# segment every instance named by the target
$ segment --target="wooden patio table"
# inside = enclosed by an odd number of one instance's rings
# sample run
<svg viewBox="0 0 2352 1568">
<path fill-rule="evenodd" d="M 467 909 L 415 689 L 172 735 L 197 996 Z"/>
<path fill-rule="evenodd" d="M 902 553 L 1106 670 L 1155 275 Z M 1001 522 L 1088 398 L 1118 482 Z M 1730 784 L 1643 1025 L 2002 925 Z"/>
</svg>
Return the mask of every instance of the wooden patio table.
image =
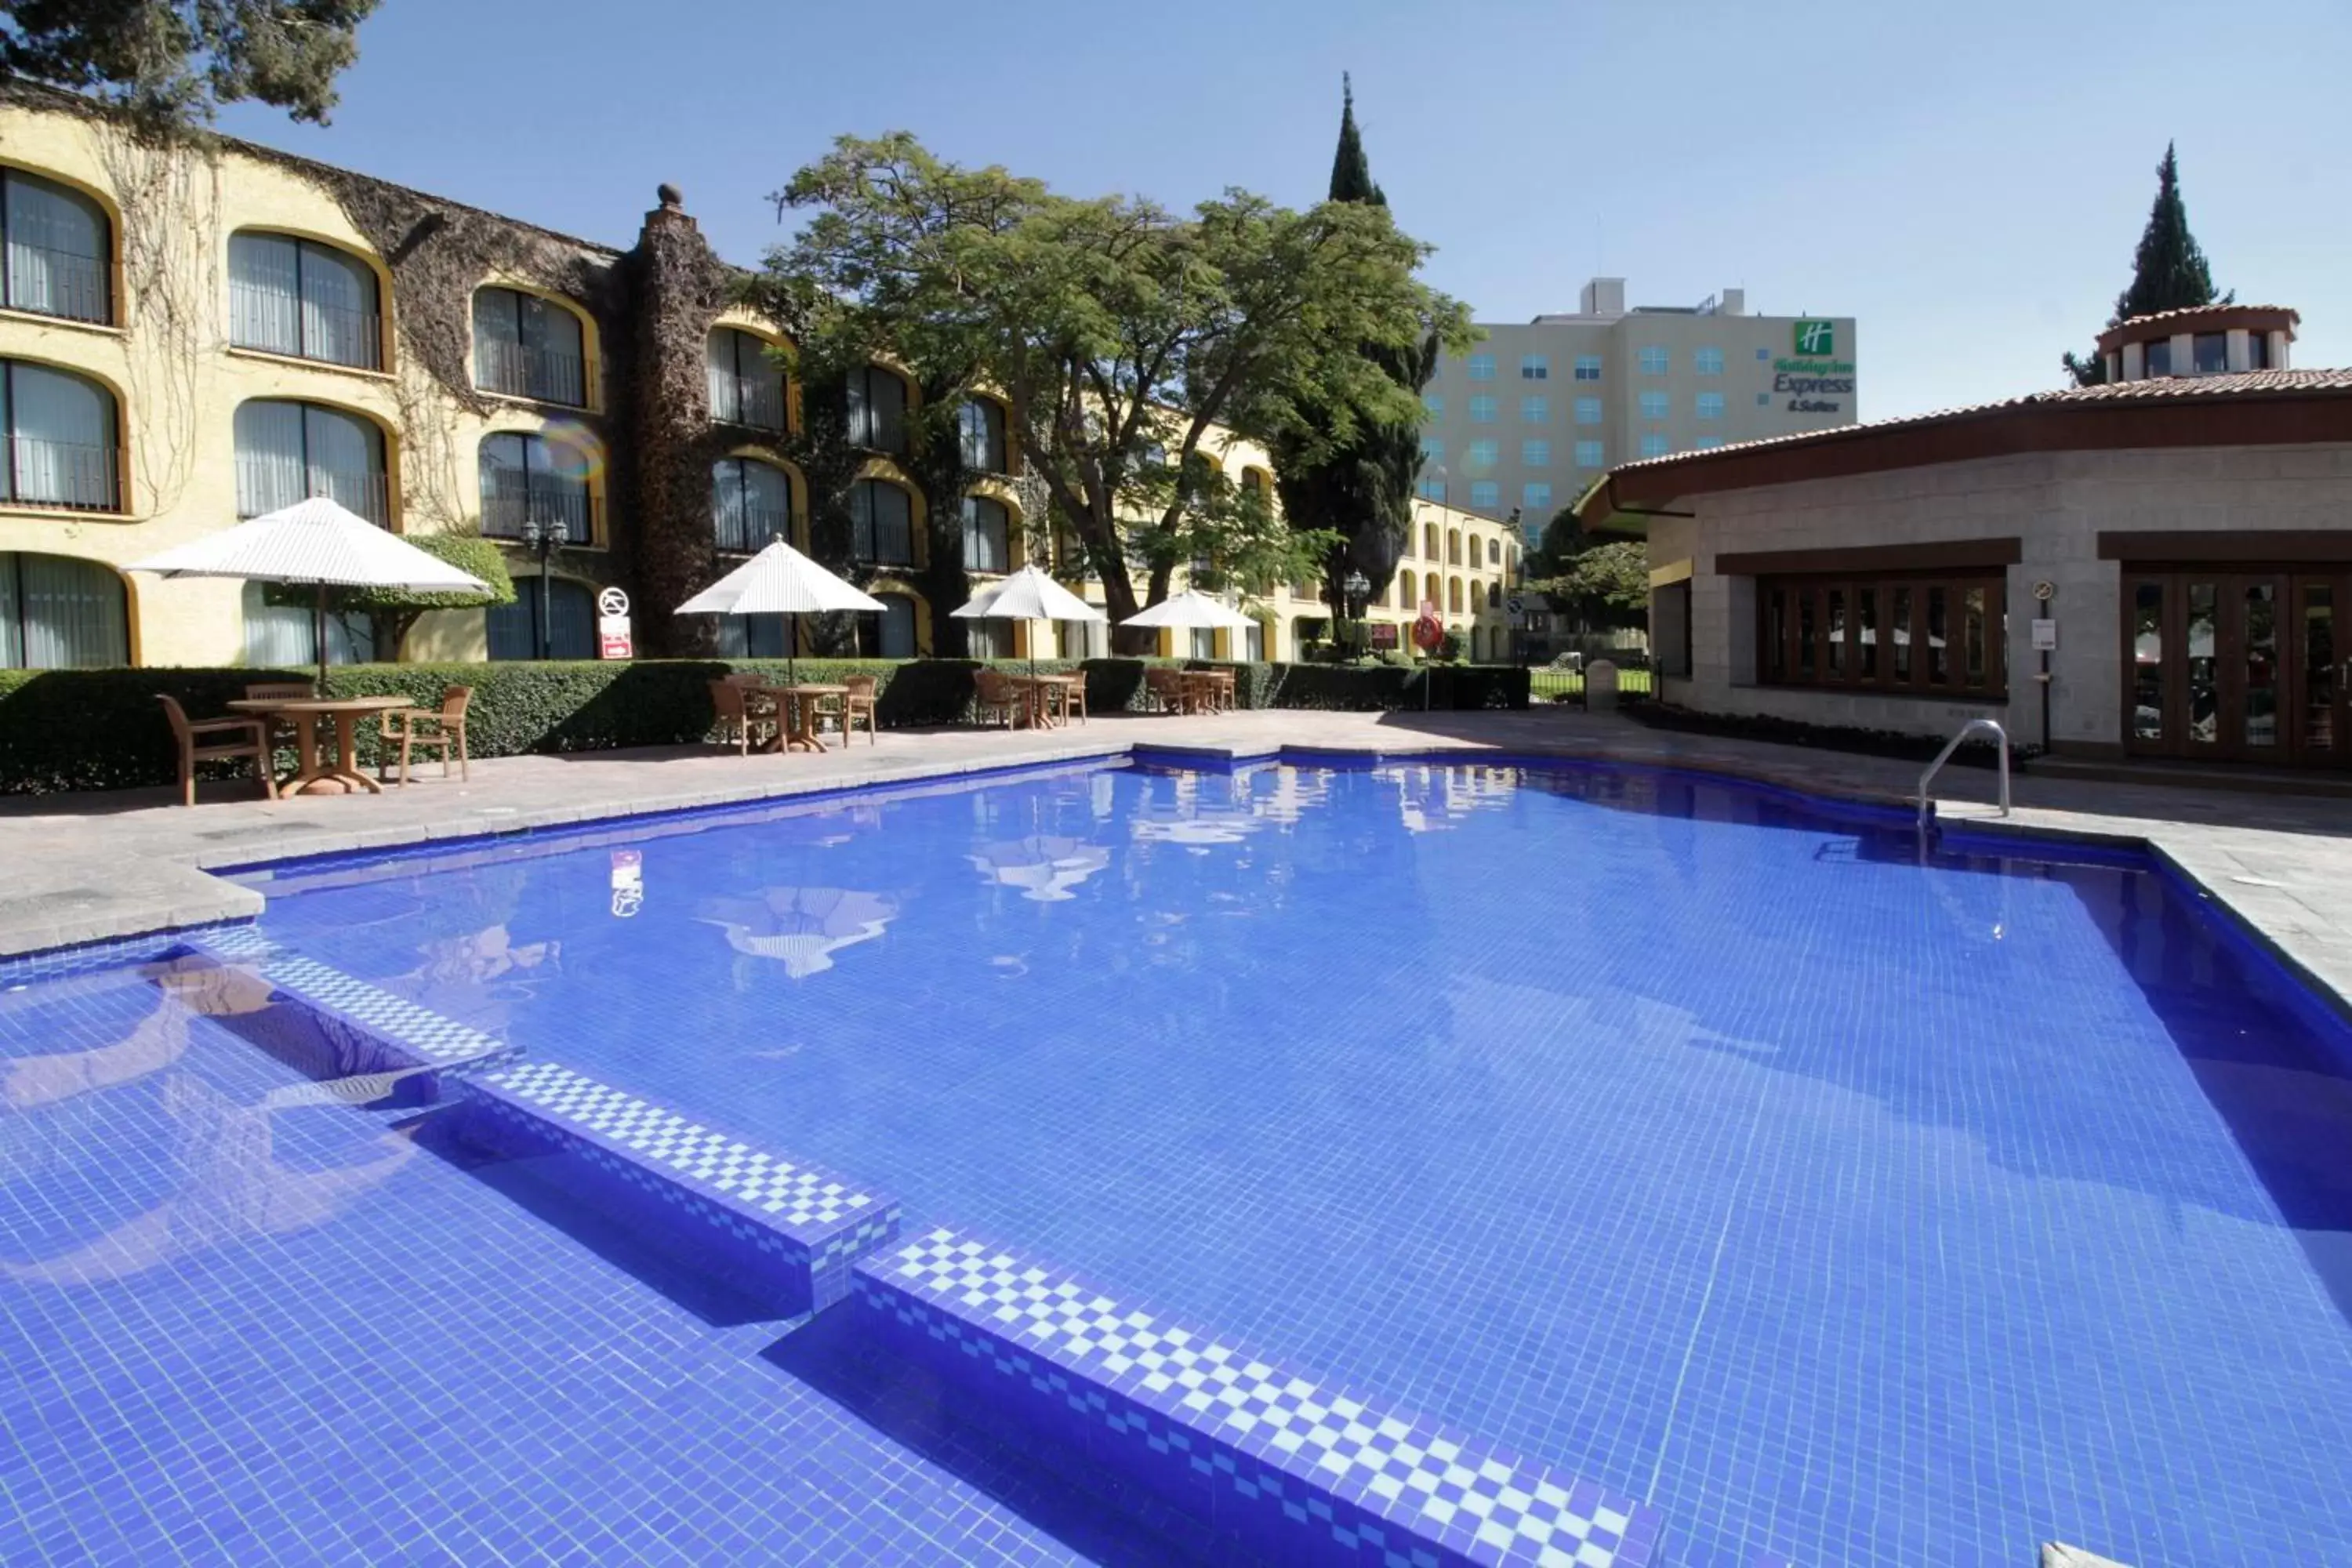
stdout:
<svg viewBox="0 0 2352 1568">
<path fill-rule="evenodd" d="M 308 793 L 383 793 L 379 784 L 357 769 L 355 751 L 355 726 L 360 719 L 415 705 L 405 695 L 339 699 L 246 699 L 233 700 L 225 705 L 233 710 L 264 716 L 281 716 L 291 721 L 296 730 L 297 770 L 278 786 L 281 795 Z M 320 742 L 319 721 L 332 719 L 335 742 L 331 756 Z"/>
</svg>

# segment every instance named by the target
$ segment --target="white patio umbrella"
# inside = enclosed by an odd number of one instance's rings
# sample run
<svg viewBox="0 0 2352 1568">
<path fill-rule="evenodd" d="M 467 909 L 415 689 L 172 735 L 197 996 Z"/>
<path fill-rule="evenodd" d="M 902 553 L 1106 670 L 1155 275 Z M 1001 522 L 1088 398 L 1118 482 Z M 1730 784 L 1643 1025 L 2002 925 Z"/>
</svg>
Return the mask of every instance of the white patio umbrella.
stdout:
<svg viewBox="0 0 2352 1568">
<path fill-rule="evenodd" d="M 955 618 L 999 618 L 1026 621 L 1045 620 L 1106 622 L 1106 615 L 1066 589 L 1033 563 L 975 595 L 973 599 L 950 613 Z M 1029 661 L 1034 674 L 1035 652 L 1033 640 Z"/>
<path fill-rule="evenodd" d="M 1125 619 L 1120 625 L 1127 626 L 1196 629 L 1247 630 L 1259 625 L 1255 619 L 1215 598 L 1189 588 Z"/>
<path fill-rule="evenodd" d="M 788 682 L 796 680 L 797 616 L 843 611 L 882 612 L 886 606 L 780 539 L 776 539 L 748 562 L 678 606 L 676 614 L 782 615 L 788 618 Z"/>
<path fill-rule="evenodd" d="M 170 577 L 219 577 L 317 585 L 314 625 L 319 662 L 316 688 L 323 692 L 327 656 L 325 620 L 328 589 L 336 586 L 490 593 L 490 585 L 361 517 L 329 497 L 313 497 L 140 562 L 127 568 Z"/>
</svg>

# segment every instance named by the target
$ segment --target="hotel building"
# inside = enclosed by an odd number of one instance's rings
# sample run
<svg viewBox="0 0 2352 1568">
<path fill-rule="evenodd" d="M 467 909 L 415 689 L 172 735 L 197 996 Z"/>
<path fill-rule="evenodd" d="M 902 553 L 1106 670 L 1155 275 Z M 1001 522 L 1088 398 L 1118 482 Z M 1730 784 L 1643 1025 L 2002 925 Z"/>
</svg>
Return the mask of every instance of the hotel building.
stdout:
<svg viewBox="0 0 2352 1568">
<path fill-rule="evenodd" d="M 315 493 L 404 535 L 471 528 L 505 546 L 519 591 L 512 605 L 425 615 L 398 649 L 374 647 L 373 628 L 339 617 L 330 629 L 331 657 L 457 660 L 593 656 L 596 592 L 617 584 L 631 596 L 638 652 L 651 655 L 782 654 L 784 627 L 724 617 L 674 617 L 671 608 L 779 533 L 858 582 L 887 606 L 855 622 L 856 652 L 911 658 L 953 647 L 945 611 L 1040 549 L 1004 407 L 981 395 L 964 400 L 954 484 L 926 483 L 907 440 L 923 390 L 890 365 L 871 365 L 846 387 L 848 526 L 812 530 L 805 390 L 767 351 L 790 346 L 776 326 L 730 302 L 732 278 L 668 186 L 626 249 L 562 234 L 314 162 L 220 138 L 154 144 L 72 94 L 11 82 L 0 94 L 0 667 L 304 665 L 314 657 L 309 616 L 269 604 L 258 584 L 130 575 L 125 564 Z M 1427 600 L 1477 658 L 1500 657 L 1519 547 L 1494 520 L 1419 501 L 1407 559 L 1368 617 L 1401 628 Z M 1255 598 L 1259 631 L 1161 639 L 1163 652 L 1290 659 L 1328 613 L 1318 584 L 1293 584 Z M 1078 656 L 1105 650 L 1104 627 L 965 626 L 974 656 Z M 1270 461 L 1256 445 L 1214 430 L 1202 451 L 1239 483 L 1272 489 Z M 1099 605 L 1099 584 L 1070 582 Z"/>
<path fill-rule="evenodd" d="M 1422 495 L 1497 519 L 1517 513 L 1530 546 L 1552 517 L 1611 467 L 1627 461 L 1853 424 L 1857 417 L 1856 328 L 1852 316 L 1749 316 L 1741 289 L 1727 289 L 1694 307 L 1625 306 L 1625 280 L 1600 277 L 1584 285 L 1577 313 L 1539 315 L 1529 322 L 1482 324 L 1485 339 L 1464 354 L 1446 357 L 1426 390 Z"/>
</svg>

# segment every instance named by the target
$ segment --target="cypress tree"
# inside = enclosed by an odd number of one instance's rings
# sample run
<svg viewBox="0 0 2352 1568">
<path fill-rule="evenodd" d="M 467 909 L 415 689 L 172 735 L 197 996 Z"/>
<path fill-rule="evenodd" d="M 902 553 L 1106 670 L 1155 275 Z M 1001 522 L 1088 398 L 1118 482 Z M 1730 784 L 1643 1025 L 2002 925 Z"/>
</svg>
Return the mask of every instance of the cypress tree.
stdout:
<svg viewBox="0 0 2352 1568">
<path fill-rule="evenodd" d="M 1343 72 L 1343 114 L 1327 199 L 1386 206 L 1385 195 L 1370 177 L 1368 160 L 1353 114 L 1351 78 Z"/>
<path fill-rule="evenodd" d="M 2119 295 L 2108 328 L 2131 318 L 2218 302 L 2208 262 L 2191 231 L 2179 191 L 2176 151 L 2170 142 L 2158 170 L 2159 187 L 2137 249 L 2132 281 Z M 2097 384 L 2105 380 L 2104 359 L 2095 351 L 2084 358 L 2068 352 L 2062 362 L 2076 385 Z M 2226 304 L 2235 297 L 2233 292 L 2218 300 Z"/>
<path fill-rule="evenodd" d="M 1363 572 L 1375 596 L 1386 594 L 1412 523 L 1412 497 L 1422 462 L 1420 426 L 1417 421 L 1363 425 L 1353 440 L 1318 461 L 1307 462 L 1297 441 L 1273 443 L 1278 488 L 1286 516 L 1297 530 L 1337 530 L 1344 539 L 1325 567 L 1327 597 L 1338 620 L 1343 613 L 1339 585 L 1351 570 Z M 1353 111 L 1352 81 L 1343 73 L 1343 110 L 1328 199 L 1387 206 L 1385 195 L 1372 179 Z M 1422 343 L 1407 350 L 1370 344 L 1362 351 L 1399 385 L 1417 395 L 1435 374 L 1441 344 L 1433 331 Z"/>
</svg>

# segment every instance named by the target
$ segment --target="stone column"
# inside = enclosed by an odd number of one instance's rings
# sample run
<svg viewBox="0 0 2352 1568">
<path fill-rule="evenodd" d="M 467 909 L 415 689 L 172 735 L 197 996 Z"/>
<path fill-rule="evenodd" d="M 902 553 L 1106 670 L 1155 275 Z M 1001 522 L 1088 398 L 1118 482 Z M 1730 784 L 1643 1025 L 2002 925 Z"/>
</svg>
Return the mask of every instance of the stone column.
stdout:
<svg viewBox="0 0 2352 1568">
<path fill-rule="evenodd" d="M 661 185 L 658 207 L 646 215 L 637 246 L 628 258 L 633 285 L 633 376 L 625 430 L 634 447 L 635 487 L 626 525 L 634 534 L 636 588 L 633 629 L 641 653 L 657 657 L 693 657 L 716 651 L 716 619 L 675 616 L 675 607 L 719 575 L 710 506 L 710 467 L 715 450 L 708 400 L 707 336 L 726 299 L 726 273 L 671 184 Z"/>
</svg>

